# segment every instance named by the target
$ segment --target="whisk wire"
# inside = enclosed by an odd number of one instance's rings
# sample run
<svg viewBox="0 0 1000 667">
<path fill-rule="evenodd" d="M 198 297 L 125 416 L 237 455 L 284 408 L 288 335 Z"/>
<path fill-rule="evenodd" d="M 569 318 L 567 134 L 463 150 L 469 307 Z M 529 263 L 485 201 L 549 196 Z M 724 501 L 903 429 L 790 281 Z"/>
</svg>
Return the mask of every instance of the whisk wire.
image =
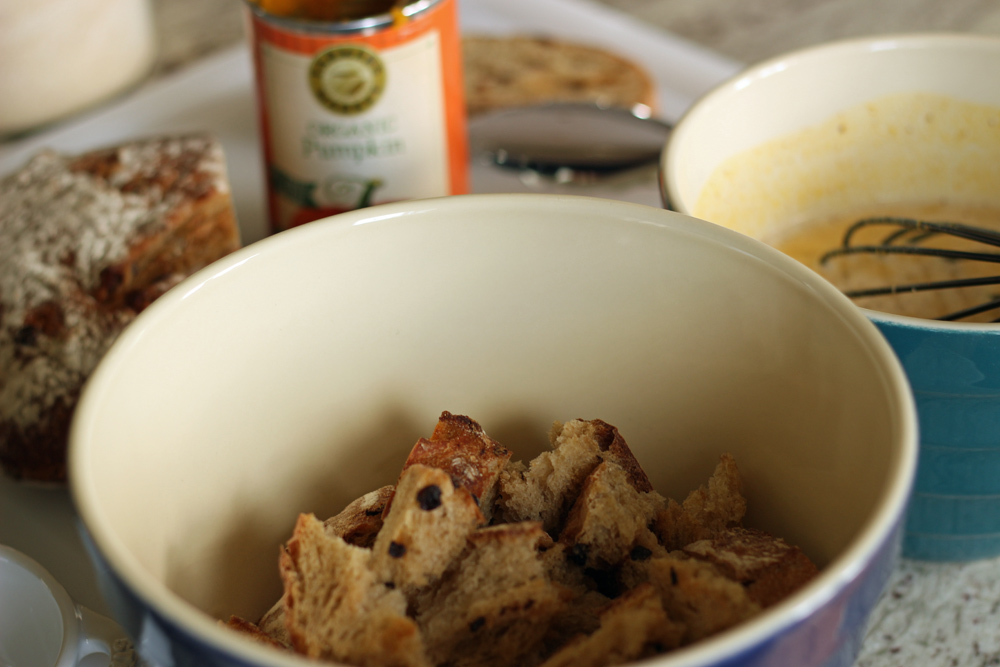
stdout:
<svg viewBox="0 0 1000 667">
<path fill-rule="evenodd" d="M 862 219 L 854 223 L 845 231 L 841 246 L 826 253 L 820 259 L 821 265 L 836 257 L 864 254 L 887 255 L 912 255 L 991 263 L 1000 263 L 1000 252 L 976 252 L 918 245 L 937 236 L 950 236 L 994 247 L 1000 247 L 1000 232 L 953 222 L 934 222 L 889 216 L 882 216 Z M 1000 285 L 1000 276 L 983 277 L 932 281 L 845 291 L 846 295 L 855 299 L 860 298 L 947 289 L 993 285 Z M 988 302 L 943 315 L 937 319 L 947 321 L 956 321 L 994 310 L 1000 309 L 1000 297 Z M 854 238 L 861 230 L 878 226 L 891 227 L 890 232 L 877 244 L 853 245 Z"/>
</svg>

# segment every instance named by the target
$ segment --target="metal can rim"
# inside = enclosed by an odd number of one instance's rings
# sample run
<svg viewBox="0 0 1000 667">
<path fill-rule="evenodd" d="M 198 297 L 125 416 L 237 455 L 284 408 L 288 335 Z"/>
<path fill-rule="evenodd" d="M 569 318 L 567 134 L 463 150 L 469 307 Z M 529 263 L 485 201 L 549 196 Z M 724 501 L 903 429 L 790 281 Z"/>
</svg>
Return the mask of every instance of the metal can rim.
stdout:
<svg viewBox="0 0 1000 667">
<path fill-rule="evenodd" d="M 293 31 L 316 34 L 338 34 L 364 32 L 391 27 L 397 19 L 392 12 L 386 12 L 368 17 L 346 21 L 321 21 L 279 16 L 263 11 L 253 0 L 244 0 L 244 4 L 255 16 L 264 21 Z M 407 18 L 414 18 L 443 0 L 415 0 L 401 8 L 402 15 Z"/>
</svg>

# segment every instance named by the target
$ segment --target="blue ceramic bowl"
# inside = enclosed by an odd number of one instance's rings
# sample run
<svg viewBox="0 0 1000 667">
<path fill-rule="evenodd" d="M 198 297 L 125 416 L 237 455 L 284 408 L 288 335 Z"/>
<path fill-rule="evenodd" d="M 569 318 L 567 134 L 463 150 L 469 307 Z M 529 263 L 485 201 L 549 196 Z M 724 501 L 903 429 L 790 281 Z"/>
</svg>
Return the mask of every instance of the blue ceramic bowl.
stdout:
<svg viewBox="0 0 1000 667">
<path fill-rule="evenodd" d="M 172 290 L 141 315 L 110 350 L 84 391 L 73 425 L 69 458 L 71 485 L 111 607 L 145 653 L 163 667 L 235 665 L 304 667 L 308 660 L 254 644 L 217 623 L 233 613 L 255 621 L 280 597 L 277 556 L 300 511 L 330 516 L 361 494 L 394 481 L 412 445 L 430 432 L 442 409 L 471 416 L 523 460 L 545 447 L 552 420 L 599 417 L 618 427 L 660 493 L 678 499 L 705 482 L 723 451 L 732 452 L 745 478 L 749 523 L 800 545 L 823 569 L 818 577 L 792 596 L 736 628 L 647 664 L 668 667 L 850 666 L 856 657 L 868 617 L 894 565 L 916 463 L 916 417 L 903 370 L 877 328 L 836 289 L 781 253 L 735 232 L 669 211 L 601 199 L 532 195 L 457 197 L 383 205 L 341 215 L 272 236 L 216 263 Z"/>
<path fill-rule="evenodd" d="M 769 242 L 800 221 L 827 219 L 886 203 L 931 204 L 949 201 L 1000 210 L 1000 137 L 995 128 L 1000 121 L 1000 39 L 989 36 L 918 34 L 875 36 L 820 45 L 756 64 L 700 99 L 679 122 L 662 155 L 661 182 L 664 201 L 669 207 Z M 1000 555 L 1000 325 L 945 324 L 867 311 L 899 355 L 915 392 L 921 432 L 919 472 L 906 524 L 904 556 L 933 560 L 966 560 Z M 910 99 L 890 113 L 887 100 Z M 724 173 L 731 175 L 724 183 L 712 176 Z"/>
<path fill-rule="evenodd" d="M 888 340 L 905 368 L 916 400 L 921 435 L 918 474 L 905 525 L 904 552 L 911 557 L 933 560 L 976 559 L 1000 555 L 1000 325 L 945 323 L 867 312 Z"/>
</svg>

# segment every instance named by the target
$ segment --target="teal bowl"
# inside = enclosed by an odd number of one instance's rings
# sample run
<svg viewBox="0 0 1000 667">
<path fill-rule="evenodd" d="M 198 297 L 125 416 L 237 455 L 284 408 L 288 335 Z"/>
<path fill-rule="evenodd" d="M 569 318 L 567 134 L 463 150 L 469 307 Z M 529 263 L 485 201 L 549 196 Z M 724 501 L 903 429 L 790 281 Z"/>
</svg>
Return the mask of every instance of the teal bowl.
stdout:
<svg viewBox="0 0 1000 667">
<path fill-rule="evenodd" d="M 668 208 L 727 227 L 767 243 L 780 240 L 791 225 L 891 204 L 950 202 L 1000 209 L 1000 134 L 994 130 L 1000 117 L 1000 38 L 954 34 L 874 35 L 815 46 L 755 64 L 699 99 L 677 124 L 661 156 L 660 183 L 663 201 Z M 889 341 L 904 368 L 915 397 L 921 435 L 917 478 L 905 524 L 903 555 L 914 559 L 959 561 L 1000 556 L 1000 324 L 945 323 L 861 309 Z M 949 117 L 930 110 L 926 98 L 998 110 L 984 126 L 970 114 Z M 886 100 L 911 100 L 893 112 L 884 112 Z M 905 113 L 922 113 L 920 124 Z M 807 141 L 799 131 L 812 130 Z"/>
<path fill-rule="evenodd" d="M 1000 326 L 991 324 L 954 324 L 867 312 L 892 346 L 907 373 L 917 406 L 920 436 L 917 479 L 905 522 L 904 555 L 929 560 L 969 560 L 1000 555 Z"/>
</svg>

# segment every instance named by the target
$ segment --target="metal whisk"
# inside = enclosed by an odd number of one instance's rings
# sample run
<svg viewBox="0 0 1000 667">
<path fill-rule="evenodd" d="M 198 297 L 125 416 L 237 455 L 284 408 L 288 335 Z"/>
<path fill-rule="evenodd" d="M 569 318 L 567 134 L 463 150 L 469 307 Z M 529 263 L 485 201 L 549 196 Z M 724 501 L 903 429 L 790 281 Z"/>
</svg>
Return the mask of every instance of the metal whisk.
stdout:
<svg viewBox="0 0 1000 667">
<path fill-rule="evenodd" d="M 849 227 L 845 233 L 841 246 L 826 253 L 820 260 L 821 266 L 837 257 L 862 254 L 877 255 L 912 255 L 981 262 L 1000 263 L 1000 252 L 980 252 L 942 248 L 924 245 L 929 241 L 941 235 L 959 238 L 986 246 L 1000 248 L 1000 232 L 952 222 L 930 222 L 898 217 L 874 217 L 860 220 Z M 992 276 L 943 280 L 851 290 L 843 292 L 851 299 L 857 298 L 1000 284 L 1000 275 Z M 944 321 L 956 321 L 966 319 L 982 313 L 1000 309 L 1000 296 L 983 303 L 935 318 Z M 855 245 L 854 238 L 861 229 L 882 226 L 889 228 L 889 232 L 877 244 Z M 999 318 L 992 321 L 1000 322 Z"/>
</svg>

